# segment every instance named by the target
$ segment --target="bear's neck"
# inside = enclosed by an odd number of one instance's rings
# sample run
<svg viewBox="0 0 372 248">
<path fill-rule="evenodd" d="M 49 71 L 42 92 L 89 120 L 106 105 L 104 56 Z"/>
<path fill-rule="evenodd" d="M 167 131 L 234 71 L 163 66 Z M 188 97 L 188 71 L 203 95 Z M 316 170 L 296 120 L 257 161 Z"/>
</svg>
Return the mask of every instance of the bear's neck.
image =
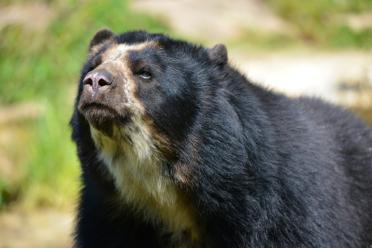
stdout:
<svg viewBox="0 0 372 248">
<path fill-rule="evenodd" d="M 103 161 L 114 180 L 116 188 L 124 205 L 129 206 L 142 213 L 145 219 L 161 225 L 165 232 L 170 232 L 176 235 L 183 233 L 189 233 L 192 240 L 198 239 L 198 233 L 191 208 L 185 202 L 179 191 L 169 176 L 165 174 L 164 165 L 164 161 L 161 157 L 160 152 L 158 152 L 149 132 L 143 128 L 130 126 L 123 128 L 114 127 L 112 136 L 107 136 L 103 133 L 91 127 L 91 134 L 94 142 L 99 154 L 99 158 Z"/>
</svg>

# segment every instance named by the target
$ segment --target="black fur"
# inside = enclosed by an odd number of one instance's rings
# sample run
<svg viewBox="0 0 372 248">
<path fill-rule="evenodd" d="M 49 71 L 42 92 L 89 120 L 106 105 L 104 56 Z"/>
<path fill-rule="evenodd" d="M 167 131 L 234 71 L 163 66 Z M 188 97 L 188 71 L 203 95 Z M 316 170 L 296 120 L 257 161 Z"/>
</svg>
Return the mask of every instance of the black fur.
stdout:
<svg viewBox="0 0 372 248">
<path fill-rule="evenodd" d="M 115 35 L 111 30 L 105 29 L 101 29 L 103 30 L 98 31 L 92 39 L 89 45 L 89 48 L 91 48 L 95 46 L 96 45 L 100 44 L 109 39 L 115 36 Z"/>
<path fill-rule="evenodd" d="M 372 243 L 372 131 L 360 120 L 344 109 L 325 103 L 318 99 L 305 97 L 292 99 L 252 84 L 240 73 L 224 62 L 228 54 L 211 54 L 208 49 L 164 36 L 140 31 L 125 33 L 115 37 L 117 42 L 131 44 L 146 41 L 157 41 L 162 49 L 151 49 L 138 55 L 151 60 L 159 68 L 155 71 L 156 87 L 140 86 L 138 93 L 157 129 L 171 141 L 173 154 L 167 164 L 167 174 L 196 210 L 203 234 L 200 247 L 370 247 Z M 129 206 L 122 211 L 123 206 L 118 206 L 117 195 L 113 182 L 104 165 L 97 157 L 97 151 L 90 136 L 89 126 L 83 115 L 75 108 L 71 124 L 82 167 L 82 189 L 76 229 L 76 247 L 168 247 L 167 238 L 158 234 L 159 227 L 143 220 L 142 216 Z M 82 70 L 82 78 L 97 65 L 102 48 L 95 56 L 91 56 Z M 183 171 L 187 167 L 188 183 L 183 183 L 174 178 L 177 169 Z M 81 80 L 77 100 L 78 101 L 82 91 Z"/>
</svg>

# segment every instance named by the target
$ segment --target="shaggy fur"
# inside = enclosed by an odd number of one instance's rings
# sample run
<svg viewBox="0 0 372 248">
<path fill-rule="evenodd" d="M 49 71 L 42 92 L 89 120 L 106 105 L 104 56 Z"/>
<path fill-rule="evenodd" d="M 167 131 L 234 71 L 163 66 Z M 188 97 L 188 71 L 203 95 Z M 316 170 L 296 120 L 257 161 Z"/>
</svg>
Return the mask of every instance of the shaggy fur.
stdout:
<svg viewBox="0 0 372 248">
<path fill-rule="evenodd" d="M 372 246 L 372 131 L 367 125 L 348 111 L 314 98 L 290 98 L 252 84 L 243 75 L 228 64 L 226 48 L 221 44 L 210 49 L 173 39 L 161 34 L 153 34 L 141 31 L 129 32 L 117 35 L 105 30 L 98 33 L 92 40 L 88 59 L 82 70 L 75 111 L 70 121 L 82 168 L 82 188 L 76 228 L 75 247 L 227 247 L 366 247 Z M 89 113 L 79 106 L 88 87 L 83 80 L 89 72 L 103 69 L 113 74 L 117 85 L 131 85 L 132 91 L 127 92 L 111 89 L 101 99 L 110 110 L 101 109 L 99 104 Z M 106 54 L 120 44 L 127 46 L 142 44 L 141 49 L 129 50 L 115 57 L 116 62 L 106 68 L 105 59 L 111 57 Z M 119 104 L 129 97 L 139 104 L 135 112 L 136 107 Z M 143 74 L 143 67 L 152 72 L 150 81 Z M 149 150 L 144 158 L 140 158 L 141 148 Z"/>
</svg>

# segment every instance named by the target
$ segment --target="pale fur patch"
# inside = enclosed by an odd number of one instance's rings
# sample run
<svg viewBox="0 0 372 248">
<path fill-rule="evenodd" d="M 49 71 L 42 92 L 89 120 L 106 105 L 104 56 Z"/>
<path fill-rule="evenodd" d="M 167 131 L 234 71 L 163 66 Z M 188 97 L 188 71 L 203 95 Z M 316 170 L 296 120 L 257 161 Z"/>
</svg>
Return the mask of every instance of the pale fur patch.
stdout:
<svg viewBox="0 0 372 248">
<path fill-rule="evenodd" d="M 123 89 L 130 100 L 125 104 L 133 114 L 130 122 L 123 127 L 115 126 L 113 129 L 113 135 L 109 137 L 91 126 L 91 134 L 99 153 L 100 159 L 104 162 L 114 179 L 116 187 L 124 203 L 128 205 L 142 213 L 145 219 L 158 223 L 163 223 L 166 228 L 165 232 L 173 232 L 176 236 L 185 231 L 190 233 L 191 240 L 197 240 L 199 236 L 198 228 L 194 220 L 191 208 L 186 205 L 170 178 L 163 173 L 164 160 L 157 148 L 156 140 L 152 136 L 149 128 L 143 120 L 144 107 L 134 95 L 134 83 L 123 60 L 127 51 L 141 49 L 149 45 L 149 43 L 142 43 L 144 44 L 130 45 L 121 44 L 115 46 L 108 51 L 105 55 L 103 63 L 110 62 L 118 63 L 121 67 L 120 71 L 128 78 L 128 82 Z"/>
<path fill-rule="evenodd" d="M 178 235 L 184 231 L 191 232 L 191 239 L 198 239 L 198 233 L 192 215 L 191 210 L 180 197 L 172 181 L 162 171 L 162 160 L 159 156 L 148 132 L 143 127 L 138 119 L 129 124 L 133 127 L 114 128 L 114 136 L 110 138 L 99 131 L 91 127 L 92 136 L 95 143 L 100 152 L 99 156 L 106 165 L 115 182 L 116 187 L 123 201 L 134 209 L 140 211 L 147 220 L 157 223 L 163 223 L 166 227 L 165 232 L 172 232 Z M 127 143 L 127 136 L 129 136 L 133 143 Z"/>
<path fill-rule="evenodd" d="M 144 43 L 132 44 L 131 45 L 125 44 L 115 44 L 111 47 L 103 54 L 102 60 L 105 64 L 105 62 L 116 61 L 122 58 L 126 55 L 128 51 L 138 51 L 148 47 L 157 45 L 153 42 L 142 42 Z"/>
</svg>

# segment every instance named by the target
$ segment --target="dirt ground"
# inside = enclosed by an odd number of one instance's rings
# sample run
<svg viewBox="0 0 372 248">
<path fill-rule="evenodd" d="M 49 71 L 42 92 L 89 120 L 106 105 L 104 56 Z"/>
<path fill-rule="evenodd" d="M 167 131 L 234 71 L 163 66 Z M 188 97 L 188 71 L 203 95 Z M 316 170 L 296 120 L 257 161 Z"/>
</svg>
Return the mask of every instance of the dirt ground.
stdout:
<svg viewBox="0 0 372 248">
<path fill-rule="evenodd" d="M 187 34 L 187 37 L 207 37 L 212 40 L 231 38 L 239 34 L 243 29 L 250 28 L 257 30 L 282 33 L 292 32 L 292 28 L 290 24 L 286 22 L 277 16 L 260 0 L 236 0 L 232 1 L 220 0 L 205 0 L 201 1 L 193 0 L 181 0 L 177 1 L 169 0 L 136 0 L 133 4 L 134 9 L 140 10 L 149 13 L 166 20 L 169 25 L 176 31 L 182 34 Z"/>
<path fill-rule="evenodd" d="M 39 3 L 28 3 L 26 4 L 14 4 L 6 6 L 0 6 L 0 28 L 10 24 L 20 24 L 24 26 L 29 29 L 36 30 L 45 29 L 54 15 L 53 11 L 45 4 Z"/>
<path fill-rule="evenodd" d="M 40 209 L 28 212 L 20 210 L 3 211 L 0 216 L 0 248 L 67 248 L 72 246 L 71 238 L 73 222 L 72 211 L 60 211 L 49 209 Z"/>
</svg>

